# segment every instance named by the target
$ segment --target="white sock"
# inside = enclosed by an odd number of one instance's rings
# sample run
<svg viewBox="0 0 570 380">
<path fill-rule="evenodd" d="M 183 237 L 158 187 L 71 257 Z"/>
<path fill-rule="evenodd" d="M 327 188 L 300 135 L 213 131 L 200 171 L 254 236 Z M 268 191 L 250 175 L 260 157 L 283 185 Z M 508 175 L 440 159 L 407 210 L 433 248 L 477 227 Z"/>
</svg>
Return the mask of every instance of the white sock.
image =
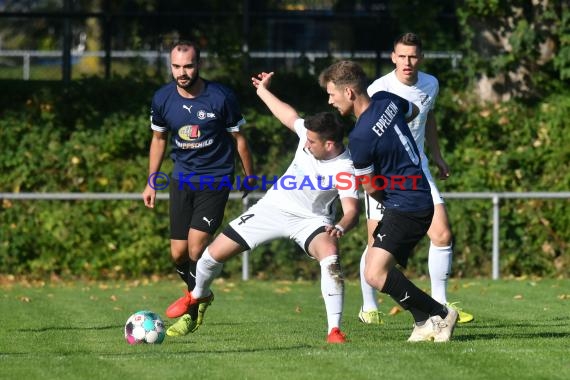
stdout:
<svg viewBox="0 0 570 380">
<path fill-rule="evenodd" d="M 362 296 L 363 301 L 362 310 L 366 312 L 378 310 L 378 306 L 376 298 L 376 289 L 369 285 L 366 281 L 364 276 L 365 258 L 367 253 L 368 247 L 367 245 L 361 257 L 360 264 L 360 281 Z"/>
<path fill-rule="evenodd" d="M 328 330 L 329 334 L 333 328 L 340 326 L 342 316 L 344 296 L 344 278 L 340 267 L 338 254 L 327 257 L 320 261 L 321 271 L 321 290 L 325 305 L 327 316 Z"/>
<path fill-rule="evenodd" d="M 431 283 L 431 296 L 437 301 L 442 304 L 446 304 L 447 302 L 446 293 L 448 280 L 451 270 L 452 250 L 452 246 L 447 246 L 439 247 L 430 243 L 428 262 L 429 271 Z"/>
<path fill-rule="evenodd" d="M 223 263 L 218 262 L 211 257 L 208 248 L 206 248 L 201 258 L 198 260 L 196 270 L 196 284 L 191 293 L 194 298 L 202 298 L 207 296 L 211 293 L 210 286 L 213 281 L 221 272 L 223 267 Z"/>
</svg>

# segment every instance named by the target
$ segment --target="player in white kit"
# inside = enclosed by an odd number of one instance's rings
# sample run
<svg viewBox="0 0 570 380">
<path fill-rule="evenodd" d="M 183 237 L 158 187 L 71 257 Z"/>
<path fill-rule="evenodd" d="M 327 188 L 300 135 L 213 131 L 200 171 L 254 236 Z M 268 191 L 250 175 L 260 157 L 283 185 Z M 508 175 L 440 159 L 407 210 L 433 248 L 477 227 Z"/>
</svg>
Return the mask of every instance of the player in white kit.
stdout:
<svg viewBox="0 0 570 380">
<path fill-rule="evenodd" d="M 448 280 L 451 268 L 453 238 L 444 202 L 429 170 L 427 158 L 424 152 L 424 141 L 427 144 L 433 161 L 439 170 L 439 179 L 445 179 L 450 175 L 448 166 L 442 157 L 438 141 L 435 118 L 433 112 L 439 89 L 438 80 L 433 76 L 418 70 L 423 57 L 422 44 L 418 36 L 412 33 L 406 33 L 395 39 L 392 60 L 396 67 L 393 71 L 374 81 L 367 89 L 369 97 L 379 91 L 386 91 L 396 94 L 413 103 L 419 108 L 419 115 L 408 124 L 421 155 L 422 169 L 430 185 L 434 206 L 434 216 L 427 234 L 430 239 L 428 262 L 431 284 L 431 295 L 436 300 L 455 309 L 459 314 L 459 324 L 473 321 L 473 316 L 459 308 L 456 303 L 449 303 L 446 294 Z M 382 323 L 374 289 L 365 281 L 363 276 L 365 257 L 368 247 L 373 242 L 372 233 L 383 216 L 383 206 L 365 193 L 365 201 L 369 241 L 361 259 L 360 269 L 361 287 L 363 298 L 363 305 L 359 313 L 359 318 L 363 323 L 378 324 Z"/>
<path fill-rule="evenodd" d="M 340 328 L 344 297 L 344 280 L 340 264 L 338 239 L 357 224 L 359 212 L 358 195 L 353 164 L 349 153 L 343 144 L 344 129 L 334 114 L 326 112 L 302 119 L 293 108 L 273 95 L 268 88 L 273 73 L 262 73 L 252 79 L 258 95 L 281 122 L 300 137 L 294 159 L 284 175 L 280 177 L 262 199 L 236 219 L 207 247 L 197 265 L 195 289 L 189 294 L 189 304 L 198 307 L 208 305 L 213 295 L 210 289 L 211 282 L 221 273 L 224 261 L 248 249 L 252 249 L 261 244 L 279 238 L 291 238 L 311 257 L 317 260 L 321 267 L 321 289 L 324 300 L 328 324 L 327 343 L 344 343 L 346 339 Z M 335 222 L 336 212 L 334 207 L 339 197 L 343 216 Z"/>
</svg>

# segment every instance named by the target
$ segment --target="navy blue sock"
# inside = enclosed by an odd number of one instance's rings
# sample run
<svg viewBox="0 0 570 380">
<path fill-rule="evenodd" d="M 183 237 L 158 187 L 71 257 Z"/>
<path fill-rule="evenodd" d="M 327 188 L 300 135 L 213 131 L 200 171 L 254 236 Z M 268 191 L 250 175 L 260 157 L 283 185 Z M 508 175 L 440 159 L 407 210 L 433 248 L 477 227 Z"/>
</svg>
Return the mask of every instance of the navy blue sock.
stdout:
<svg viewBox="0 0 570 380">
<path fill-rule="evenodd" d="M 190 293 L 194 289 L 196 282 L 196 271 L 197 261 L 189 260 L 180 264 L 176 264 L 176 270 L 180 277 L 187 285 L 187 289 Z M 198 308 L 194 307 L 189 309 L 188 312 L 193 320 L 196 320 L 198 312 Z"/>
<path fill-rule="evenodd" d="M 196 268 L 197 262 L 192 260 L 188 260 L 183 263 L 176 264 L 176 270 L 180 277 L 187 285 L 188 292 L 194 290 L 195 284 Z"/>
<path fill-rule="evenodd" d="M 416 286 L 408 279 L 397 268 L 393 267 L 388 273 L 384 286 L 381 292 L 385 293 L 391 296 L 402 308 L 411 312 L 414 318 L 415 322 L 421 322 L 427 320 L 430 316 L 439 315 L 443 318 L 447 315 L 447 311 L 444 306 L 440 304 L 431 297 Z"/>
</svg>

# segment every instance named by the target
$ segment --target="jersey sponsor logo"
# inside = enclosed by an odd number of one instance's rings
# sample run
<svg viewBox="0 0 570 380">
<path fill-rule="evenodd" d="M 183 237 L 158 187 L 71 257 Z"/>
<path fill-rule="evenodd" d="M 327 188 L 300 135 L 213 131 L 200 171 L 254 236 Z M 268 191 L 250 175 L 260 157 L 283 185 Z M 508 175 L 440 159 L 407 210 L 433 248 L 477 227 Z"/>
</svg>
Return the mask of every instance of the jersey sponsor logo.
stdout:
<svg viewBox="0 0 570 380">
<path fill-rule="evenodd" d="M 214 219 L 213 217 L 211 220 L 209 220 L 205 217 L 203 217 L 202 220 L 204 220 L 208 225 L 209 226 L 211 227 L 211 224 Z"/>
<path fill-rule="evenodd" d="M 188 149 L 199 149 L 212 145 L 214 141 L 214 139 L 207 139 L 209 140 L 198 142 L 183 142 L 176 140 L 175 139 L 175 143 L 178 148 L 187 150 Z"/>
<path fill-rule="evenodd" d="M 178 132 L 178 136 L 183 140 L 187 141 L 191 141 L 199 138 L 201 134 L 199 125 L 188 125 L 181 127 Z"/>
<path fill-rule="evenodd" d="M 188 106 L 187 105 L 183 105 L 182 108 L 185 109 L 190 113 L 191 113 L 191 111 L 192 105 Z"/>
</svg>

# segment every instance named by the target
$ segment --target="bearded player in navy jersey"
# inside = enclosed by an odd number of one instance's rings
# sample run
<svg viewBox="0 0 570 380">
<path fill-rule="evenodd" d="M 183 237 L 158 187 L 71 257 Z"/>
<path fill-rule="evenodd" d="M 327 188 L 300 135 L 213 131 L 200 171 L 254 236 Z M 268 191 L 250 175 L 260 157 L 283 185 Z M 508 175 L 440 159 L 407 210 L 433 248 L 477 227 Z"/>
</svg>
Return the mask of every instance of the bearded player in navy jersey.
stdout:
<svg viewBox="0 0 570 380">
<path fill-rule="evenodd" d="M 349 136 L 349 147 L 354 163 L 355 173 L 365 192 L 385 206 L 384 218 L 374 232 L 374 242 L 366 255 L 364 275 L 370 285 L 393 298 L 404 309 L 410 311 L 415 321 L 412 333 L 408 340 L 412 342 L 423 341 L 445 342 L 450 340 L 458 317 L 456 311 L 441 304 L 417 287 L 397 268 L 396 264 L 405 267 L 412 250 L 429 229 L 434 210 L 430 187 L 422 170 L 420 154 L 405 120 L 418 112 L 418 107 L 398 96 L 381 90 L 371 98 L 367 94 L 368 79 L 361 66 L 351 61 L 340 61 L 326 68 L 319 76 L 319 83 L 328 93 L 328 102 L 344 116 L 352 114 L 357 118 L 356 124 Z"/>
<path fill-rule="evenodd" d="M 234 94 L 230 89 L 218 83 L 200 78 L 200 49 L 194 42 L 180 41 L 173 45 L 170 56 L 173 81 L 160 88 L 153 96 L 151 108 L 151 127 L 153 132 L 149 156 L 149 175 L 146 187 L 142 195 L 146 207 L 153 208 L 155 203 L 158 177 L 167 144 L 167 139 L 170 134 L 172 151 L 170 156 L 175 165 L 169 182 L 170 197 L 170 229 L 171 257 L 180 276 L 187 285 L 186 294 L 169 306 L 165 314 L 170 318 L 182 317 L 167 330 L 168 336 L 181 336 L 195 331 L 201 323 L 205 309 L 209 304 L 202 304 L 200 310 L 193 309 L 190 316 L 186 297 L 195 285 L 196 263 L 222 221 L 231 186 L 226 185 L 234 181 L 235 151 L 239 154 L 245 175 L 254 179 L 252 157 L 245 137 L 239 130 L 245 122 Z M 248 186 L 254 186 L 250 178 Z"/>
</svg>

